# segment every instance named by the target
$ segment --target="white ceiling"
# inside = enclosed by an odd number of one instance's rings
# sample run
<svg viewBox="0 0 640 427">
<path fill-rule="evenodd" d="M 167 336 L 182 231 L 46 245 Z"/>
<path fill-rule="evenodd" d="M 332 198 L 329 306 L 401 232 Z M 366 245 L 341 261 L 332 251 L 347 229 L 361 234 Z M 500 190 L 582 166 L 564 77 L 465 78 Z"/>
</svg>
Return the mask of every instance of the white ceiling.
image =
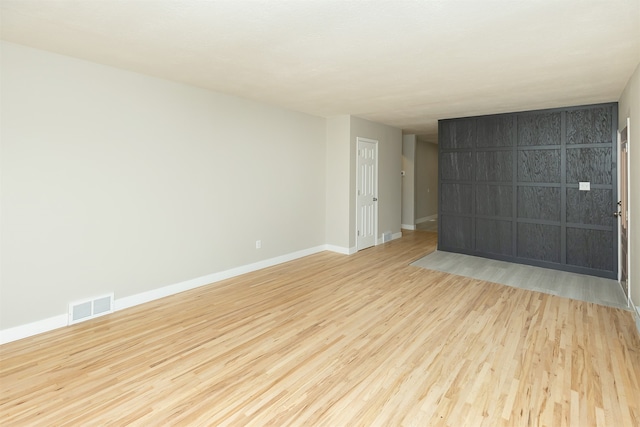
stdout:
<svg viewBox="0 0 640 427">
<path fill-rule="evenodd" d="M 5 40 L 260 101 L 321 116 L 349 114 L 399 127 L 406 132 L 435 136 L 438 119 L 533 109 L 616 101 L 640 60 L 640 0 L 326 0 L 207 1 L 203 0 L 0 0 L 1 36 Z"/>
</svg>

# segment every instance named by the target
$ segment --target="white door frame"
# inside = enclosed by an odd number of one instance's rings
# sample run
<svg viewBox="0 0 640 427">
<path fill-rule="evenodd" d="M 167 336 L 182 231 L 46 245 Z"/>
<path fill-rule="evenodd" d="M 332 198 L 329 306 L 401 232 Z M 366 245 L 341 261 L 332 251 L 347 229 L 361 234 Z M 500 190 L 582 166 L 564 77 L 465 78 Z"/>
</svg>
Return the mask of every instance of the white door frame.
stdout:
<svg viewBox="0 0 640 427">
<path fill-rule="evenodd" d="M 379 145 L 377 140 L 360 137 L 356 137 L 356 189 L 355 193 L 356 201 L 356 207 L 355 211 L 356 217 L 356 231 L 355 229 L 356 247 L 356 251 L 376 245 L 378 240 L 378 221 L 379 217 L 378 212 L 378 165 L 379 161 L 378 156 L 378 149 Z M 373 234 L 373 244 L 366 244 L 365 246 L 361 246 L 362 241 L 361 236 L 361 230 L 359 205 L 360 193 L 360 159 L 359 150 L 360 142 L 372 144 L 375 146 L 375 158 L 373 182 L 374 186 L 373 193 L 373 213 L 374 219 Z"/>
<path fill-rule="evenodd" d="M 627 248 L 626 271 L 627 275 L 626 280 L 626 287 L 625 291 L 628 301 L 628 305 L 631 305 L 630 282 L 630 272 L 631 266 L 629 248 L 631 224 L 631 215 L 630 208 L 631 202 L 630 179 L 630 118 L 627 118 L 626 125 L 622 130 L 626 130 L 626 145 L 627 151 L 626 177 L 627 181 L 626 190 L 626 212 L 622 212 L 622 208 L 620 206 L 621 215 L 625 216 L 627 227 Z M 622 133 L 619 129 L 617 132 L 617 154 L 618 176 L 617 184 L 619 200 L 622 200 L 622 178 L 621 149 Z M 622 239 L 621 235 L 623 218 L 618 218 L 618 281 L 621 282 L 622 276 Z"/>
</svg>

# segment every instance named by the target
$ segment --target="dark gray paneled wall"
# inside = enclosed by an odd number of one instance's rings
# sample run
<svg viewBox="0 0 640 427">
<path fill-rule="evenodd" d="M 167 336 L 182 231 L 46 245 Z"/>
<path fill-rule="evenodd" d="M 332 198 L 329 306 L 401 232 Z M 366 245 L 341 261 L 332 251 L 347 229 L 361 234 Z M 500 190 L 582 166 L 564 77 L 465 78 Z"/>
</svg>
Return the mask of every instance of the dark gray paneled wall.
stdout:
<svg viewBox="0 0 640 427">
<path fill-rule="evenodd" d="M 616 143 L 617 103 L 468 118 L 441 120 L 439 124 L 439 249 L 476 255 L 613 278 L 617 277 L 617 223 L 612 215 L 616 207 Z M 579 191 L 579 182 L 590 182 L 591 191 Z"/>
</svg>

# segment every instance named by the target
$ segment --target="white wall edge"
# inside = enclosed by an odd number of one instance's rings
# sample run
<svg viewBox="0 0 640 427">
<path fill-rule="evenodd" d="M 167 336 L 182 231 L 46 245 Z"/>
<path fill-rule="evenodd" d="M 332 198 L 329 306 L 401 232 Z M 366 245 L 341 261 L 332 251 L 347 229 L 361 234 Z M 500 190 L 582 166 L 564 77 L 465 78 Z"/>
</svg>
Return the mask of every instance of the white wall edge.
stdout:
<svg viewBox="0 0 640 427">
<path fill-rule="evenodd" d="M 36 335 L 66 326 L 68 323 L 68 314 L 63 314 L 52 317 L 27 324 L 1 330 L 0 331 L 0 345 L 25 338 Z"/>
<path fill-rule="evenodd" d="M 629 296 L 629 301 L 630 307 L 633 313 L 636 327 L 639 334 L 640 334 L 640 306 L 635 304 L 630 295 Z"/>
<path fill-rule="evenodd" d="M 118 311 L 168 296 L 237 276 L 300 258 L 327 250 L 332 250 L 327 244 L 276 257 L 216 273 L 211 274 L 138 294 L 114 300 L 114 311 Z M 68 312 L 50 318 L 6 329 L 0 331 L 0 345 L 63 327 L 68 326 Z M 340 250 L 345 248 L 334 247 Z"/>
<path fill-rule="evenodd" d="M 438 215 L 436 214 L 420 218 L 416 220 L 416 224 L 418 224 L 429 221 L 434 220 L 438 218 Z"/>
<path fill-rule="evenodd" d="M 401 224 L 401 229 L 414 230 L 416 229 L 416 226 L 414 225 L 405 224 Z"/>
</svg>

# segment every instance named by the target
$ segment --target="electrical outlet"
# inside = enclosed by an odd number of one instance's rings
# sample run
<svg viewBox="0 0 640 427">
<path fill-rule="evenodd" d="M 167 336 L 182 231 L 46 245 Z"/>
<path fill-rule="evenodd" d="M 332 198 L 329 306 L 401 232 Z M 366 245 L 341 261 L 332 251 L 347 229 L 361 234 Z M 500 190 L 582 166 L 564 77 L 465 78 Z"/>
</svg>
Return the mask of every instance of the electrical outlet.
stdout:
<svg viewBox="0 0 640 427">
<path fill-rule="evenodd" d="M 261 248 L 261 244 L 262 244 L 261 240 L 256 240 L 255 246 L 256 244 L 256 249 L 260 249 Z"/>
</svg>

